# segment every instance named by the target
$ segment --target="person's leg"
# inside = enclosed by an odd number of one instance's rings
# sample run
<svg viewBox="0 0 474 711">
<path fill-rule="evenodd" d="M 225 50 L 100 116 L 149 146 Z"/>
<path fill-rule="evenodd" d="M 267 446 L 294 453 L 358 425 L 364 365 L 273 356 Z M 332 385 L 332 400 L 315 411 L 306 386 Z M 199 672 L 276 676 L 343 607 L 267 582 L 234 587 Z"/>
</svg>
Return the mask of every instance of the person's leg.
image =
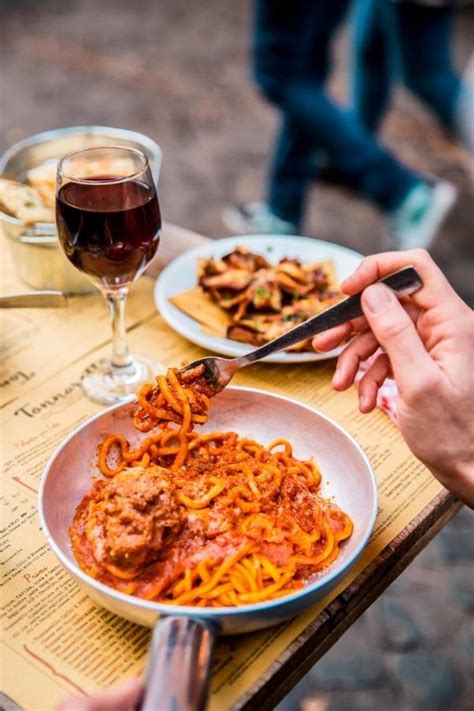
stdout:
<svg viewBox="0 0 474 711">
<path fill-rule="evenodd" d="M 387 151 L 378 144 L 372 134 L 362 127 L 352 114 L 333 103 L 317 83 L 310 80 L 302 79 L 285 86 L 282 92 L 281 103 L 284 110 L 309 138 L 314 148 L 324 150 L 333 165 L 351 177 L 355 187 L 385 210 L 394 209 L 400 204 L 414 185 L 421 181 L 420 177 L 402 165 Z"/>
<path fill-rule="evenodd" d="M 446 209 L 447 200 L 440 210 L 436 193 L 416 174 L 399 164 L 396 159 L 378 145 L 372 134 L 362 127 L 353 115 L 337 106 L 324 92 L 323 84 L 328 64 L 328 49 L 335 26 L 324 26 L 323 19 L 340 17 L 339 11 L 348 0 L 320 0 L 313 2 L 294 0 L 291 4 L 283 0 L 259 0 L 257 16 L 255 75 L 260 88 L 271 103 L 278 107 L 285 119 L 284 128 L 277 151 L 276 169 L 272 171 L 272 181 L 281 180 L 280 186 L 271 185 L 270 195 L 280 194 L 288 190 L 296 220 L 298 216 L 296 206 L 301 206 L 309 174 L 305 164 L 305 148 L 312 164 L 312 151 L 325 152 L 337 167 L 353 177 L 353 181 L 361 192 L 391 214 L 392 218 L 398 218 L 392 233 L 398 242 L 410 232 L 410 245 L 415 242 L 423 231 L 423 244 L 431 240 Z M 251 219 L 253 213 L 256 218 L 265 217 L 248 204 L 237 210 L 249 228 L 264 224 L 261 219 Z M 272 224 L 270 219 L 266 232 L 280 231 L 288 222 Z M 299 176 L 292 169 L 292 160 L 296 152 Z M 278 210 L 282 209 L 282 205 L 271 206 L 278 221 Z M 329 15 L 320 14 L 328 11 Z"/>
<path fill-rule="evenodd" d="M 352 75 L 351 82 L 352 104 L 356 117 L 362 125 L 375 133 L 378 129 L 386 109 L 390 96 L 393 69 L 389 54 L 389 39 L 387 35 L 383 4 L 386 0 L 356 0 L 354 8 L 352 51 Z"/>
<path fill-rule="evenodd" d="M 267 184 L 267 204 L 271 213 L 279 218 L 296 226 L 300 225 L 303 217 L 305 200 L 308 184 L 314 175 L 315 167 L 315 151 L 312 147 L 312 142 L 301 128 L 300 124 L 287 116 L 283 115 L 279 135 L 276 142 L 271 162 Z"/>
<path fill-rule="evenodd" d="M 445 126 L 451 129 L 455 128 L 455 115 L 456 105 L 463 89 L 461 81 L 453 66 L 451 55 L 451 43 L 454 11 L 450 7 L 432 7 L 407 3 L 395 3 L 392 8 L 396 18 L 397 41 L 399 46 L 402 75 L 405 85 L 431 108 Z"/>
<path fill-rule="evenodd" d="M 314 146 L 323 148 L 334 164 L 345 173 L 353 177 L 353 182 L 360 191 L 389 213 L 388 232 L 392 245 L 399 248 L 429 247 L 442 221 L 454 202 L 456 194 L 455 188 L 447 183 L 439 182 L 431 186 L 414 173 L 400 164 L 393 156 L 378 145 L 372 134 L 368 132 L 355 120 L 353 115 L 337 106 L 327 97 L 318 84 L 307 80 L 293 82 L 284 89 L 281 99 L 285 112 L 308 134 Z"/>
<path fill-rule="evenodd" d="M 283 0 L 258 0 L 256 7 L 254 61 L 254 72 L 256 81 L 264 96 L 281 111 L 281 128 L 273 152 L 267 184 L 267 203 L 271 213 L 283 220 L 298 226 L 302 220 L 305 198 L 310 180 L 314 177 L 317 148 L 301 124 L 286 113 L 281 101 L 285 84 L 290 84 L 302 75 L 311 75 L 318 84 L 322 85 L 330 69 L 329 46 L 335 30 L 342 20 L 348 7 L 349 0 L 326 0 L 315 2 L 297 0 L 290 4 Z"/>
</svg>

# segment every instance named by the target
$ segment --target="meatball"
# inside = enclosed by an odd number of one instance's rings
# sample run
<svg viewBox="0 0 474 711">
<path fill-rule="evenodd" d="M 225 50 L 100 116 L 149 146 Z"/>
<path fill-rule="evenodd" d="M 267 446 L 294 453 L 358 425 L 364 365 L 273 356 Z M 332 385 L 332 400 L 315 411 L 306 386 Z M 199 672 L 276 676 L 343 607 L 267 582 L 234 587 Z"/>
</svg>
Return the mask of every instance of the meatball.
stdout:
<svg viewBox="0 0 474 711">
<path fill-rule="evenodd" d="M 157 466 L 145 468 L 136 468 L 128 469 L 106 482 L 97 482 L 98 486 L 91 493 L 87 527 L 92 533 L 89 539 L 94 549 L 94 556 L 99 563 L 111 564 L 125 571 L 134 569 L 157 559 L 164 546 L 176 538 L 182 529 L 184 522 L 173 489 L 168 470 Z"/>
</svg>

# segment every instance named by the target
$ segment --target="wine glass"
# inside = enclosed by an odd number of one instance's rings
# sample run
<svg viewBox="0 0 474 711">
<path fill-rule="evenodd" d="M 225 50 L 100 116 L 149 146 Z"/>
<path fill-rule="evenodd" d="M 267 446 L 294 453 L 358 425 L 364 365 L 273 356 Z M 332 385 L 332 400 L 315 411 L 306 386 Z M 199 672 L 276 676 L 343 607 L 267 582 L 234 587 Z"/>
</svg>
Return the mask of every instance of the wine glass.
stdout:
<svg viewBox="0 0 474 711">
<path fill-rule="evenodd" d="M 73 265 L 84 273 L 103 294 L 110 309 L 113 335 L 112 359 L 104 367 L 84 376 L 82 380 L 83 391 L 95 402 L 107 405 L 125 401 L 143 383 L 151 380 L 157 371 L 157 366 L 144 357 L 131 356 L 128 349 L 125 325 L 125 304 L 131 282 L 138 278 L 156 253 L 160 238 L 161 218 L 156 189 L 147 157 L 139 150 L 118 146 L 88 148 L 68 153 L 60 160 L 57 173 L 56 218 L 60 243 L 66 256 Z"/>
</svg>

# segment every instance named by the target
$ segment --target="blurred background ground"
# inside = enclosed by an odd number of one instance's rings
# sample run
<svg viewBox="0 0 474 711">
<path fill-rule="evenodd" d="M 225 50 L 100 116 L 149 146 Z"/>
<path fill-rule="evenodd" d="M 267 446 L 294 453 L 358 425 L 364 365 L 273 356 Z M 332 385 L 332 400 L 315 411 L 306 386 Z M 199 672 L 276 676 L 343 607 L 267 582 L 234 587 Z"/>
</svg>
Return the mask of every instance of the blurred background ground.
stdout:
<svg viewBox="0 0 474 711">
<path fill-rule="evenodd" d="M 166 219 L 216 238 L 227 233 L 221 222 L 221 211 L 229 202 L 259 199 L 276 124 L 275 112 L 259 98 L 249 79 L 248 54 L 251 7 L 250 1 L 208 0 L 196 4 L 185 0 L 101 0 L 0 0 L 1 123 L 0 150 L 35 132 L 68 125 L 99 124 L 134 129 L 152 136 L 163 148 L 164 159 L 159 196 Z M 286 711 L 328 711 L 447 709 L 472 711 L 474 691 L 469 673 L 474 664 L 474 517 L 463 511 L 323 659 L 280 707 Z M 454 181 L 460 197 L 432 251 L 434 256 L 461 295 L 474 305 L 473 200 L 467 156 L 414 99 L 399 89 L 383 131 L 383 140 L 411 167 Z M 310 193 L 305 233 L 368 253 L 379 250 L 383 218 L 369 203 L 336 188 L 317 184 Z M 474 8 L 463 10 L 457 21 L 455 54 L 458 67 L 465 67 L 474 34 Z M 347 30 L 342 31 L 338 40 L 331 92 L 342 101 L 347 94 Z"/>
</svg>

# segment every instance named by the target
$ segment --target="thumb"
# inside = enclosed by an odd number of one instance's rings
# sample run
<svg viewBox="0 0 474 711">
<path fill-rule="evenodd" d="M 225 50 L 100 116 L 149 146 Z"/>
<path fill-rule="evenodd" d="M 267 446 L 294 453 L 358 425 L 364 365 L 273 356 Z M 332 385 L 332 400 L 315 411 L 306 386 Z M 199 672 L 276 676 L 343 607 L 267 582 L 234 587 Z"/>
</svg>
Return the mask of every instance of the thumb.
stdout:
<svg viewBox="0 0 474 711">
<path fill-rule="evenodd" d="M 389 356 L 393 373 L 400 390 L 407 392 L 413 389 L 419 377 L 437 369 L 426 350 L 413 322 L 393 292 L 386 286 L 379 284 L 374 284 L 364 290 L 361 301 L 363 310 L 371 329 L 377 340 Z"/>
<path fill-rule="evenodd" d="M 143 680 L 135 678 L 130 678 L 123 682 L 101 691 L 97 694 L 90 696 L 76 697 L 64 700 L 56 709 L 56 711 L 128 711 L 128 709 L 135 708 L 139 701 L 143 690 Z"/>
</svg>

